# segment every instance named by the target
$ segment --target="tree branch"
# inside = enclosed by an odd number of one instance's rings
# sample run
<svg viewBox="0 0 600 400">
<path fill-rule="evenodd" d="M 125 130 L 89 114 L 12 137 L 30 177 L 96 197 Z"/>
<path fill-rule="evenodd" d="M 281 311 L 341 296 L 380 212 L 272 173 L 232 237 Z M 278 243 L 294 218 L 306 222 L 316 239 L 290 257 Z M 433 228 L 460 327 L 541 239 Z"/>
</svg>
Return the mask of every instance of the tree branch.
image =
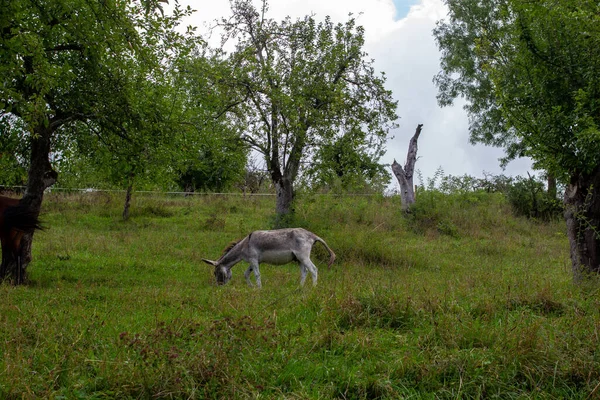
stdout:
<svg viewBox="0 0 600 400">
<path fill-rule="evenodd" d="M 62 45 L 58 45 L 51 48 L 45 49 L 45 52 L 49 53 L 51 52 L 72 51 L 83 51 L 83 46 L 82 46 L 78 44 L 66 44 Z"/>
<path fill-rule="evenodd" d="M 409 148 L 407 156 L 407 160 L 404 169 L 404 171 L 408 179 L 412 180 L 413 175 L 414 171 L 414 166 L 416 162 L 417 156 L 416 158 L 418 148 L 417 147 L 417 142 L 421 132 L 423 124 L 418 124 L 415 133 L 411 139 L 409 143 Z"/>
</svg>

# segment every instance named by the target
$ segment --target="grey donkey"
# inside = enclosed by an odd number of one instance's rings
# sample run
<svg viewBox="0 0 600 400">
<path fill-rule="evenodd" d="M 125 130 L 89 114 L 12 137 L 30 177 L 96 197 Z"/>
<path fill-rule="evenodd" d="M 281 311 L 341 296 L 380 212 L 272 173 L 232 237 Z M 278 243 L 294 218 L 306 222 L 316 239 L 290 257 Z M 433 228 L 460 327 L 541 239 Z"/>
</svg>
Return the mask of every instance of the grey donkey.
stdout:
<svg viewBox="0 0 600 400">
<path fill-rule="evenodd" d="M 313 233 L 302 228 L 289 228 L 285 229 L 254 231 L 244 238 L 229 245 L 224 251 L 222 256 L 216 261 L 205 259 L 203 261 L 215 267 L 214 273 L 216 278 L 217 284 L 221 285 L 225 284 L 230 280 L 232 275 L 231 270 L 234 265 L 243 260 L 250 264 L 245 273 L 246 282 L 251 286 L 250 273 L 254 272 L 257 286 L 261 288 L 261 279 L 259 267 L 260 262 L 275 265 L 283 265 L 295 261 L 299 263 L 301 270 L 301 285 L 303 285 L 308 271 L 312 274 L 313 285 L 317 284 L 317 269 L 310 257 L 312 247 L 315 242 L 319 242 L 323 244 L 329 253 L 330 257 L 328 267 L 333 263 L 336 257 L 334 253 L 324 240 Z"/>
</svg>

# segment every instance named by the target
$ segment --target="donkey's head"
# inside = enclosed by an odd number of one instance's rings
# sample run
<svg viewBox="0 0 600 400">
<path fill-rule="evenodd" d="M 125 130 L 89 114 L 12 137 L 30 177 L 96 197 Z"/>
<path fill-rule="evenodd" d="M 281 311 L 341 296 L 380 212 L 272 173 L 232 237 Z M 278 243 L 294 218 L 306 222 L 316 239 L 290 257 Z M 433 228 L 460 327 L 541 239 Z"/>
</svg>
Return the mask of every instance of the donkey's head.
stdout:
<svg viewBox="0 0 600 400">
<path fill-rule="evenodd" d="M 241 251 L 242 247 L 237 245 L 243 241 L 242 240 L 232 242 L 225 248 L 221 257 L 216 261 L 205 259 L 201 259 L 208 264 L 215 267 L 214 274 L 218 285 L 223 285 L 230 281 L 232 276 L 231 268 L 242 259 Z"/>
<path fill-rule="evenodd" d="M 206 259 L 201 260 L 210 265 L 214 266 L 214 274 L 218 285 L 223 285 L 230 281 L 232 276 L 231 267 L 229 268 L 219 264 L 218 262 Z"/>
</svg>

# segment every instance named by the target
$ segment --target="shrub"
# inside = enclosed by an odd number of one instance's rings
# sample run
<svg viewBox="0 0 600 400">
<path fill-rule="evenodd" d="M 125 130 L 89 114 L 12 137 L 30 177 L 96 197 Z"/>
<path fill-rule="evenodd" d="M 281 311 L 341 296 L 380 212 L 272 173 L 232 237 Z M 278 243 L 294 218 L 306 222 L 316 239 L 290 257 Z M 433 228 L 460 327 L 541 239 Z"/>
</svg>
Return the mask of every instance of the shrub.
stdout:
<svg viewBox="0 0 600 400">
<path fill-rule="evenodd" d="M 544 183 L 534 177 L 525 178 L 521 177 L 517 177 L 514 183 L 507 188 L 506 195 L 515 215 L 531 218 L 538 218 L 547 221 L 558 217 L 562 214 L 563 208 L 562 203 L 557 199 L 544 190 Z"/>
</svg>

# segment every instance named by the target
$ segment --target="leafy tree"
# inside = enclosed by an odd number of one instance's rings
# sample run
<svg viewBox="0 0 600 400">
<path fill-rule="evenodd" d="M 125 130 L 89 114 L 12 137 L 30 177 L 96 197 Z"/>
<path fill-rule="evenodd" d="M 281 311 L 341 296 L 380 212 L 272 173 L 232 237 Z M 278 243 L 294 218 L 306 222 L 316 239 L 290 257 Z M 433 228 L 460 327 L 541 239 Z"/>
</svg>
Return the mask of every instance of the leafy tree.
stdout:
<svg viewBox="0 0 600 400">
<path fill-rule="evenodd" d="M 515 181 L 507 188 L 506 193 L 507 198 L 515 214 L 522 216 L 535 218 L 543 220 L 551 220 L 559 217 L 563 209 L 558 199 L 544 190 L 544 181 L 534 176 L 530 176 L 526 178 L 520 176 L 515 178 Z"/>
<path fill-rule="evenodd" d="M 306 175 L 309 185 L 314 188 L 339 186 L 341 190 L 363 190 L 370 188 L 381 192 L 390 181 L 390 176 L 385 166 L 378 162 L 383 153 L 381 148 L 376 155 L 367 143 L 361 143 L 352 135 L 345 135 L 336 139 L 331 143 L 325 144 L 316 150 L 314 158 L 307 170 Z"/>
<path fill-rule="evenodd" d="M 183 89 L 184 93 L 182 124 L 181 128 L 188 132 L 182 145 L 186 148 L 186 156 L 178 169 L 177 184 L 186 191 L 204 190 L 213 191 L 222 191 L 232 186 L 243 175 L 248 153 L 248 147 L 241 139 L 241 132 L 246 128 L 241 118 L 228 118 L 227 112 L 230 108 L 230 90 L 218 84 L 228 72 L 229 65 L 219 58 L 220 50 L 212 54 L 209 48 L 197 48 L 196 51 L 178 65 L 178 79 L 175 85 Z"/>
<path fill-rule="evenodd" d="M 435 79 L 439 89 L 438 99 L 441 105 L 450 105 L 457 96 L 464 96 L 467 101 L 466 109 L 470 118 L 471 141 L 505 147 L 507 159 L 526 155 L 533 159 L 537 168 L 544 169 L 568 185 L 565 193 L 566 217 L 574 276 L 577 281 L 587 272 L 600 272 L 600 237 L 598 233 L 600 222 L 600 88 L 600 17 L 597 1 L 575 0 L 526 2 L 518 0 L 492 0 L 484 2 L 473 0 L 445 0 L 450 10 L 448 19 L 439 23 L 434 32 L 442 53 L 442 71 Z"/>
<path fill-rule="evenodd" d="M 148 72 L 145 67 L 135 66 L 130 69 L 133 80 L 131 84 L 132 94 L 127 112 L 114 115 L 110 118 L 116 123 L 117 129 L 100 123 L 96 128 L 94 122 L 86 124 L 90 130 L 98 129 L 100 133 L 98 143 L 92 147 L 96 168 L 102 169 L 111 183 L 126 190 L 123 219 L 128 219 L 131 198 L 134 186 L 164 187 L 175 179 L 180 161 L 188 156 L 185 149 L 180 146 L 182 135 L 189 134 L 187 130 L 180 128 L 180 123 L 182 103 L 177 88 L 173 86 L 171 80 L 163 77 L 161 73 L 170 74 L 169 70 L 157 69 Z M 106 140 L 107 135 L 111 140 Z"/>
<path fill-rule="evenodd" d="M 93 2 L 78 0 L 53 0 L 42 2 L 31 0 L 3 0 L 0 9 L 0 75 L 4 81 L 0 88 L 0 109 L 21 119 L 29 134 L 24 137 L 30 147 L 27 186 L 22 202 L 38 215 L 42 203 L 44 190 L 56 181 L 57 174 L 48 158 L 58 138 L 67 127 L 77 122 L 90 124 L 92 120 L 100 129 L 90 131 L 78 130 L 85 137 L 75 136 L 75 140 L 89 140 L 89 131 L 101 136 L 106 133 L 124 137 L 129 134 L 122 124 L 139 121 L 130 71 L 133 59 L 149 68 L 160 67 L 165 55 L 159 47 L 178 40 L 173 28 L 184 14 L 177 6 L 172 18 L 152 11 L 152 3 L 120 2 L 111 1 Z M 24 269 L 30 259 L 32 235 L 24 240 L 22 259 Z M 7 269 L 15 276 L 25 276 L 24 272 L 16 273 L 16 259 Z M 112 137 L 106 136 L 103 140 L 110 141 Z"/>
<path fill-rule="evenodd" d="M 288 17 L 279 23 L 265 17 L 267 2 L 263 2 L 261 12 L 257 11 L 249 0 L 234 0 L 232 4 L 233 17 L 220 23 L 224 29 L 223 41 L 236 38 L 236 48 L 227 60 L 232 72 L 218 82 L 223 93 L 230 93 L 228 111 L 247 126 L 245 140 L 255 150 L 263 155 L 277 194 L 276 212 L 280 219 L 291 212 L 294 198 L 294 184 L 305 163 L 324 154 L 318 154 L 318 149 L 335 144 L 342 137 L 356 150 L 364 145 L 366 156 L 377 158 L 385 142 L 390 128 L 394 127 L 396 103 L 392 99 L 391 93 L 384 88 L 385 76 L 376 74 L 364 51 L 364 30 L 351 18 L 344 24 L 333 24 L 329 17 L 318 23 L 312 15 L 293 21 Z"/>
<path fill-rule="evenodd" d="M 216 64 L 202 53 L 206 50 L 202 42 L 190 38 L 187 43 L 179 45 L 179 52 L 187 50 L 182 56 L 169 58 L 166 68 L 148 70 L 144 65 L 132 65 L 130 76 L 152 77 L 148 79 L 135 79 L 131 86 L 134 93 L 127 112 L 114 116 L 110 119 L 122 118 L 115 133 L 110 125 L 97 127 L 94 120 L 83 129 L 111 131 L 111 141 L 104 140 L 102 135 L 93 136 L 91 143 L 79 141 L 77 151 L 66 160 L 75 168 L 67 167 L 71 173 L 78 174 L 81 168 L 85 167 L 112 187 L 127 188 L 123 217 L 127 219 L 133 186 L 148 188 L 171 188 L 175 182 L 185 190 L 221 190 L 233 184 L 243 172 L 246 155 L 246 148 L 239 139 L 238 129 L 226 120 L 221 108 L 222 96 L 211 88 L 210 78 L 222 65 Z M 93 159 L 93 165 L 84 159 Z"/>
<path fill-rule="evenodd" d="M 243 176 L 246 158 L 246 151 L 238 137 L 214 136 L 207 139 L 204 145 L 202 145 L 197 154 L 196 158 L 184 164 L 184 168 L 177 179 L 179 186 L 184 190 L 188 192 L 201 191 L 207 191 L 220 192 L 226 190 L 234 185 Z"/>
</svg>

